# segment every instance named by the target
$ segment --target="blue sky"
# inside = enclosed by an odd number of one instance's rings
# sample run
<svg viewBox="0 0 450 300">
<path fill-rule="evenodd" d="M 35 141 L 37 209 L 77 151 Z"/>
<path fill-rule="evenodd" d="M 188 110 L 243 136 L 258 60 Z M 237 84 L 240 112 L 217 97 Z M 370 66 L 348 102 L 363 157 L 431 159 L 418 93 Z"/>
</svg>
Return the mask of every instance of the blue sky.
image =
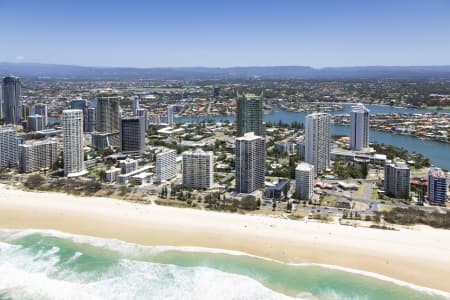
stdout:
<svg viewBox="0 0 450 300">
<path fill-rule="evenodd" d="M 162 67 L 189 66 L 249 66 L 304 65 L 317 67 L 334 66 L 388 65 L 450 65 L 450 0 L 277 0 L 192 0 L 141 0 L 116 1 L 98 0 L 0 0 L 0 61 L 18 61 L 99 66 Z"/>
</svg>

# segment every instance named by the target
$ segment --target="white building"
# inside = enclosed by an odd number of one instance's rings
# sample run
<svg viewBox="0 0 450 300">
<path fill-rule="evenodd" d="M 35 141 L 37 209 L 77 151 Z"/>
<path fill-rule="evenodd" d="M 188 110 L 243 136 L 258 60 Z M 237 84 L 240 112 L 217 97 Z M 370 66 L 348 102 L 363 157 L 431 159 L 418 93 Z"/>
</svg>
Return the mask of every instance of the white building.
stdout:
<svg viewBox="0 0 450 300">
<path fill-rule="evenodd" d="M 174 123 L 174 112 L 175 106 L 173 105 L 169 105 L 167 108 L 167 122 L 169 126 L 172 126 Z"/>
<path fill-rule="evenodd" d="M 358 104 L 352 107 L 351 117 L 350 132 L 350 146 L 351 150 L 358 151 L 369 147 L 369 110 L 362 104 Z"/>
<path fill-rule="evenodd" d="M 197 151 L 187 151 L 183 152 L 182 157 L 182 183 L 183 187 L 187 188 L 198 189 L 207 189 L 212 187 L 214 178 L 213 167 L 213 152 L 206 152 L 200 149 L 195 150 Z"/>
<path fill-rule="evenodd" d="M 68 177 L 73 177 L 83 175 L 85 172 L 84 164 L 83 141 L 83 111 L 76 109 L 63 110 L 63 131 L 64 135 L 63 138 L 64 160 L 64 175 Z"/>
<path fill-rule="evenodd" d="M 23 144 L 19 145 L 19 171 L 23 173 L 28 173 L 38 171 L 45 169 L 51 169 L 57 160 L 58 156 L 57 147 L 57 142 L 54 140 L 36 140 L 34 141 L 30 141 Z"/>
<path fill-rule="evenodd" d="M 126 160 L 120 161 L 119 166 L 120 164 L 121 173 L 123 174 L 127 174 L 132 172 L 138 169 L 138 162 L 137 160 L 127 159 Z"/>
<path fill-rule="evenodd" d="M 5 168 L 11 168 L 17 166 L 18 158 L 18 143 L 16 131 L 13 127 L 5 126 L 0 126 L 0 169 Z"/>
<path fill-rule="evenodd" d="M 104 180 L 111 183 L 117 181 L 118 177 L 121 173 L 121 169 L 119 168 L 112 168 L 106 171 L 105 170 Z"/>
<path fill-rule="evenodd" d="M 245 135 L 236 139 L 235 155 L 236 183 L 235 189 L 237 193 L 251 193 L 258 189 L 263 189 L 265 186 L 265 145 L 264 138 L 260 136 L 256 136 L 253 132 L 243 134 Z"/>
<path fill-rule="evenodd" d="M 386 195 L 391 197 L 398 198 L 409 198 L 410 190 L 410 169 L 408 165 L 403 161 L 396 161 L 398 162 L 386 164 L 384 170 L 384 190 Z"/>
<path fill-rule="evenodd" d="M 296 186 L 296 198 L 303 200 L 310 200 L 313 194 L 314 174 L 314 166 L 310 164 L 306 163 L 300 163 L 296 168 L 295 172 Z"/>
<path fill-rule="evenodd" d="M 324 172 L 329 168 L 330 154 L 330 115 L 326 113 L 313 113 L 306 116 L 305 121 L 305 162 L 314 166 L 315 174 Z"/>
<path fill-rule="evenodd" d="M 156 182 L 161 182 L 172 178 L 176 176 L 176 158 L 177 154 L 176 150 L 167 149 L 162 152 L 156 155 L 156 179 L 155 177 Z"/>
</svg>

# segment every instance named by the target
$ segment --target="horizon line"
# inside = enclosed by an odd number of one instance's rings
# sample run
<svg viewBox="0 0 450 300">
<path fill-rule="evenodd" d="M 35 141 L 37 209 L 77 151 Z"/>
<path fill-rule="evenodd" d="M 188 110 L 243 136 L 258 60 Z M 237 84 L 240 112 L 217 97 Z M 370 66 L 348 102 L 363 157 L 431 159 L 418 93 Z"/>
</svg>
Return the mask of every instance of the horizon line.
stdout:
<svg viewBox="0 0 450 300">
<path fill-rule="evenodd" d="M 444 64 L 438 65 L 434 64 L 426 65 L 385 65 L 381 64 L 375 65 L 356 65 L 334 66 L 329 66 L 317 67 L 309 65 L 245 65 L 223 66 L 160 66 L 148 67 L 126 66 L 104 66 L 86 65 L 78 64 L 56 63 L 37 62 L 27 61 L 0 61 L 0 64 L 32 64 L 39 65 L 62 66 L 66 66 L 88 68 L 98 68 L 113 69 L 117 68 L 124 69 L 188 69 L 192 68 L 215 69 L 222 69 L 245 68 L 260 68 L 295 67 L 310 68 L 316 70 L 330 69 L 339 68 L 366 68 L 383 67 L 390 68 L 394 67 L 398 68 L 425 67 L 427 68 L 432 67 L 450 67 L 450 64 Z"/>
</svg>

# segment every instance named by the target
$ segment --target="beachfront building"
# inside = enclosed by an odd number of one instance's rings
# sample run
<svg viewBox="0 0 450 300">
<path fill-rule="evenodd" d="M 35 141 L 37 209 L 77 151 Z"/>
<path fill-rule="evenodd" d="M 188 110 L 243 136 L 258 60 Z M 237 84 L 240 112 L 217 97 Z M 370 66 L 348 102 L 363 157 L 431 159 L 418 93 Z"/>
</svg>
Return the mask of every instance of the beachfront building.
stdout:
<svg viewBox="0 0 450 300">
<path fill-rule="evenodd" d="M 432 205 L 436 205 L 445 206 L 446 200 L 447 189 L 446 176 L 445 172 L 441 169 L 436 167 L 431 167 L 428 173 L 428 202 Z"/>
<path fill-rule="evenodd" d="M 306 163 L 299 163 L 295 170 L 296 190 L 296 198 L 302 200 L 310 200 L 313 195 L 314 173 L 314 166 L 310 164 Z"/>
<path fill-rule="evenodd" d="M 57 144 L 56 140 L 36 140 L 32 141 L 28 141 L 23 144 L 19 145 L 19 171 L 23 173 L 28 173 L 38 171 L 51 169 L 57 160 L 58 156 L 57 148 Z"/>
<path fill-rule="evenodd" d="M 145 123 L 144 118 L 140 117 L 128 117 L 121 120 L 121 136 L 120 134 L 121 142 L 121 152 L 125 154 L 143 154 L 145 149 Z"/>
<path fill-rule="evenodd" d="M 245 133 L 252 132 L 257 136 L 264 137 L 265 133 L 264 134 L 263 115 L 264 101 L 262 95 L 258 96 L 254 94 L 246 94 L 242 95 L 237 95 L 237 113 L 236 117 L 237 133 L 237 137 L 242 137 Z"/>
<path fill-rule="evenodd" d="M 42 103 L 37 103 L 39 104 L 35 104 L 33 107 L 34 114 L 39 115 L 43 116 L 44 128 L 48 125 L 48 107 L 47 105 Z"/>
<path fill-rule="evenodd" d="M 199 189 L 207 189 L 212 187 L 214 178 L 213 165 L 213 155 L 212 151 L 206 152 L 200 149 L 193 151 L 187 151 L 183 152 L 182 157 L 182 186 L 186 188 Z"/>
<path fill-rule="evenodd" d="M 75 109 L 63 110 L 63 137 L 64 175 L 68 177 L 75 177 L 85 173 L 84 163 L 83 142 L 83 114 L 82 110 Z"/>
<path fill-rule="evenodd" d="M 369 147 L 369 111 L 363 104 L 359 104 L 352 107 L 351 115 L 350 132 L 350 150 L 358 151 Z"/>
<path fill-rule="evenodd" d="M 127 174 L 132 172 L 138 169 L 138 161 L 133 159 L 128 159 L 124 160 L 121 160 L 119 164 L 121 171 L 122 174 Z"/>
<path fill-rule="evenodd" d="M 12 76 L 8 76 L 3 78 L 2 83 L 2 110 L 0 118 L 4 119 L 6 124 L 20 124 L 22 117 L 22 111 L 20 103 L 21 89 L 21 83 L 20 78 Z"/>
<path fill-rule="evenodd" d="M 18 143 L 16 130 L 12 127 L 8 126 L 0 126 L 0 169 L 7 168 L 12 168 L 17 166 L 18 158 Z"/>
<path fill-rule="evenodd" d="M 43 116 L 42 115 L 34 114 L 36 115 L 31 115 L 28 117 L 27 126 L 28 131 L 41 131 L 45 129 L 45 121 Z"/>
<path fill-rule="evenodd" d="M 93 146 L 98 149 L 109 147 L 120 147 L 120 98 L 116 91 L 109 89 L 104 91 L 103 91 L 97 96 L 96 117 L 96 132 L 92 134 L 93 138 Z"/>
<path fill-rule="evenodd" d="M 259 189 L 263 189 L 265 186 L 265 145 L 264 138 L 256 135 L 252 132 L 244 133 L 244 136 L 236 138 L 235 155 L 235 191 L 238 193 L 251 193 Z"/>
<path fill-rule="evenodd" d="M 156 179 L 155 177 L 156 182 L 161 182 L 172 178 L 176 176 L 176 158 L 177 154 L 176 150 L 166 149 L 156 155 Z"/>
<path fill-rule="evenodd" d="M 396 162 L 385 164 L 384 171 L 384 192 L 386 196 L 397 198 L 401 198 L 405 199 L 409 198 L 410 192 L 410 169 L 408 165 L 403 161 L 396 161 Z"/>
<path fill-rule="evenodd" d="M 271 183 L 273 182 L 267 183 L 266 184 L 266 198 L 270 199 L 279 200 L 286 199 L 286 196 L 287 198 L 290 187 L 290 179 L 279 178 L 277 182 Z"/>
<path fill-rule="evenodd" d="M 305 162 L 314 166 L 315 175 L 325 172 L 329 168 L 330 154 L 330 115 L 326 113 L 313 113 L 306 116 L 305 121 Z"/>
</svg>

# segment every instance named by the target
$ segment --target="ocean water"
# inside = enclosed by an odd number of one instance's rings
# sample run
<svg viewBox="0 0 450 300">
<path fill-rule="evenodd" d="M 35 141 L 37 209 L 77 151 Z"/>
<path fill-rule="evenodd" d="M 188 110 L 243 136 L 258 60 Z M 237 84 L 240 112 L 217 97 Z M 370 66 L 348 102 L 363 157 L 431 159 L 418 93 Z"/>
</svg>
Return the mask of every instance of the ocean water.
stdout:
<svg viewBox="0 0 450 300">
<path fill-rule="evenodd" d="M 68 234 L 56 231 L 42 230 L 15 230 L 0 230 L 0 299 L 253 299 L 432 299 L 450 299 L 450 294 L 416 286 L 377 275 L 337 267 L 311 264 L 287 264 L 238 252 L 204 248 L 157 246 L 143 246 L 115 240 Z"/>
</svg>

